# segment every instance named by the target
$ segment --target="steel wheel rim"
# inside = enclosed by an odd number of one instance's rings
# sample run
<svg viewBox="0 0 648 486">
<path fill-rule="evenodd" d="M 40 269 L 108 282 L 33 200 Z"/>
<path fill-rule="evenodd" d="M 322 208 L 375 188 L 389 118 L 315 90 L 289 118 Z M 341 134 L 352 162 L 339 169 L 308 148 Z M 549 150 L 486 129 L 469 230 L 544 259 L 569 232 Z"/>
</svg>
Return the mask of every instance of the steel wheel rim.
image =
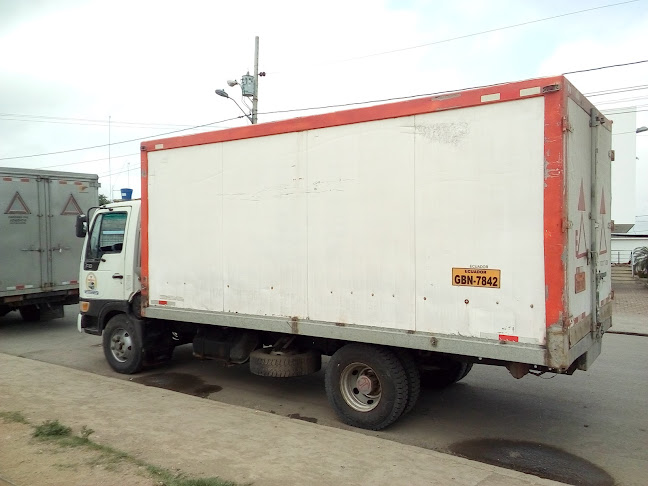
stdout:
<svg viewBox="0 0 648 486">
<path fill-rule="evenodd" d="M 131 334 L 126 330 L 122 328 L 116 330 L 113 333 L 110 340 L 110 347 L 113 357 L 118 361 L 122 363 L 128 361 L 132 353 L 133 344 Z"/>
<path fill-rule="evenodd" d="M 341 374 L 340 381 L 340 389 L 345 402 L 354 410 L 360 412 L 368 412 L 377 407 L 381 399 L 382 391 L 380 381 L 374 370 L 365 364 L 361 363 L 351 363 L 345 367 Z"/>
</svg>

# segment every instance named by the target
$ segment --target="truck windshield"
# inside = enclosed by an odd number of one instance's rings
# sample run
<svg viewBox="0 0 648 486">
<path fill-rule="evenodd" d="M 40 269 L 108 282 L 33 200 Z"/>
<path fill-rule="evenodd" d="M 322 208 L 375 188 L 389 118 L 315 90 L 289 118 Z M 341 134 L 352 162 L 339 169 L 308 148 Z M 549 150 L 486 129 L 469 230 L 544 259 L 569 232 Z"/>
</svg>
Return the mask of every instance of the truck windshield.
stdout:
<svg viewBox="0 0 648 486">
<path fill-rule="evenodd" d="M 103 254 L 110 253 L 119 253 L 122 251 L 127 217 L 127 212 L 112 212 L 99 214 L 95 220 L 90 236 L 86 256 L 89 259 L 99 259 Z"/>
</svg>

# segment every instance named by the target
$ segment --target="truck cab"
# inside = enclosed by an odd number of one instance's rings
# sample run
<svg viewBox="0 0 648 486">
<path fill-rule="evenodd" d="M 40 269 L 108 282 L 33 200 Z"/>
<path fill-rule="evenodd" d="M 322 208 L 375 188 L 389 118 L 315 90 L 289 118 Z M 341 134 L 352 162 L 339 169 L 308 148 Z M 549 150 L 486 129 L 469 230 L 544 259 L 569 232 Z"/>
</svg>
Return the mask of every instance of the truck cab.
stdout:
<svg viewBox="0 0 648 486">
<path fill-rule="evenodd" d="M 125 313 L 134 313 L 139 316 L 139 294 L 141 289 L 140 274 L 139 230 L 140 224 L 140 200 L 130 200 L 103 206 L 96 210 L 87 225 L 88 230 L 83 247 L 79 277 L 80 287 L 80 313 L 78 319 L 78 329 L 90 334 L 101 335 L 103 327 L 114 315 Z"/>
</svg>

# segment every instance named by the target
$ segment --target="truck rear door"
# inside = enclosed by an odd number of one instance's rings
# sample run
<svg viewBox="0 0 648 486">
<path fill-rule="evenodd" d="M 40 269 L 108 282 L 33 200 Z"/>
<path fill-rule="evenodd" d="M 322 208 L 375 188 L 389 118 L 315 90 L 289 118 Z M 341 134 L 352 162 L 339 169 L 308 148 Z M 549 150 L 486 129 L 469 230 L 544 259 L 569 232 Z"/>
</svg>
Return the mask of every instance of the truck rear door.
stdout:
<svg viewBox="0 0 648 486">
<path fill-rule="evenodd" d="M 87 214 L 89 208 L 97 204 L 97 190 L 96 183 L 83 180 L 53 177 L 44 180 L 45 189 L 48 193 L 49 214 L 48 223 L 48 269 L 51 275 L 50 280 L 54 287 L 76 287 L 78 283 L 78 264 L 82 251 L 83 241 L 75 236 L 74 227 L 77 214 Z"/>
<path fill-rule="evenodd" d="M 45 210 L 39 203 L 45 201 L 44 186 L 34 177 L 26 177 L 4 174 L 0 180 L 0 209 L 3 213 L 0 219 L 0 236 L 2 244 L 0 255 L 0 295 L 13 295 L 36 292 L 48 281 L 46 247 L 47 247 Z"/>
<path fill-rule="evenodd" d="M 601 124 L 600 114 L 593 108 L 590 113 L 570 98 L 568 102 L 567 143 L 567 219 L 565 228 L 568 233 L 566 294 L 568 298 L 569 349 L 578 350 L 577 355 L 588 350 L 584 346 L 586 336 L 596 337 L 600 322 L 609 325 L 611 289 L 610 247 L 611 241 L 611 175 L 611 138 L 609 122 Z"/>
</svg>

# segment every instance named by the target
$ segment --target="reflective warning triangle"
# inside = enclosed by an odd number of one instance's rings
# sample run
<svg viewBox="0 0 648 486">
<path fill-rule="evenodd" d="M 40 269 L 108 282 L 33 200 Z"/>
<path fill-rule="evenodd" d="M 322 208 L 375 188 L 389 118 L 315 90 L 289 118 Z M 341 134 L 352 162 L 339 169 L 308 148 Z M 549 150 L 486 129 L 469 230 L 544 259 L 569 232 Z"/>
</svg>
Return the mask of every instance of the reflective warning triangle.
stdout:
<svg viewBox="0 0 648 486">
<path fill-rule="evenodd" d="M 605 225 L 601 225 L 601 230 L 599 242 L 600 249 L 599 254 L 600 255 L 606 254 L 608 249 L 607 242 L 607 231 L 605 231 L 606 227 Z"/>
<path fill-rule="evenodd" d="M 5 214 L 15 214 L 13 215 L 22 214 L 31 214 L 31 212 L 21 196 L 20 196 L 19 192 L 16 192 L 8 206 L 7 211 L 6 209 Z"/>
<path fill-rule="evenodd" d="M 578 206 L 578 211 L 584 211 L 586 210 L 583 186 L 583 180 L 581 180 L 580 192 Z"/>
<path fill-rule="evenodd" d="M 586 256 L 588 251 L 587 246 L 587 238 L 585 232 L 585 226 L 584 217 L 582 214 L 579 228 L 576 232 L 575 245 L 576 243 L 576 258 L 581 258 Z"/>
<path fill-rule="evenodd" d="M 83 213 L 80 207 L 72 194 L 70 196 L 61 214 L 62 215 L 79 215 L 83 214 Z"/>
</svg>

